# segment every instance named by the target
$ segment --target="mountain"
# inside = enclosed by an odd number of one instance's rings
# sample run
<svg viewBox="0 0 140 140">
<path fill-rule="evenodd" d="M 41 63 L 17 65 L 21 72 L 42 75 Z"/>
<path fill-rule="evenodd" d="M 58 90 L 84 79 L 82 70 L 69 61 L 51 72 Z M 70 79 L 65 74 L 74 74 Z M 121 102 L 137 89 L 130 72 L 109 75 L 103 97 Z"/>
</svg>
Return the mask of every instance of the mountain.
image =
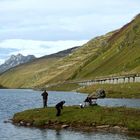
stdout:
<svg viewBox="0 0 140 140">
<path fill-rule="evenodd" d="M 46 76 L 44 75 L 49 74 L 48 70 L 60 61 L 65 57 L 68 56 L 79 48 L 81 46 L 76 46 L 78 47 L 75 47 L 62 51 L 59 52 L 54 54 L 44 56 L 40 58 L 37 58 L 30 62 L 19 65 L 6 71 L 0 75 L 0 84 L 4 86 L 5 84 L 5 87 L 16 88 L 24 87 L 28 88 L 33 87 L 39 83 L 40 83 L 40 78 L 43 78 L 41 82 L 43 82 L 49 78 L 49 77 L 53 76 L 53 73 L 46 77 Z M 54 69 L 55 71 L 55 68 Z"/>
<path fill-rule="evenodd" d="M 4 64 L 0 65 L 0 73 L 1 73 L 9 69 L 21 64 L 26 63 L 35 59 L 36 57 L 33 55 L 24 56 L 21 54 L 16 54 L 18 55 L 13 55 L 7 60 L 6 60 Z"/>
<path fill-rule="evenodd" d="M 121 75 L 125 74 L 140 73 L 140 13 L 132 21 L 121 28 L 117 30 L 113 31 L 101 36 L 99 36 L 91 40 L 82 46 L 77 48 L 73 51 L 67 55 L 63 57 L 56 57 L 55 55 L 52 57 L 44 56 L 46 57 L 41 58 L 27 64 L 21 65 L 3 73 L 0 77 L 0 82 L 2 86 L 13 88 L 23 88 L 44 87 L 56 84 L 60 84 L 67 81 L 71 82 L 82 80 L 88 80 L 104 76 Z"/>
</svg>

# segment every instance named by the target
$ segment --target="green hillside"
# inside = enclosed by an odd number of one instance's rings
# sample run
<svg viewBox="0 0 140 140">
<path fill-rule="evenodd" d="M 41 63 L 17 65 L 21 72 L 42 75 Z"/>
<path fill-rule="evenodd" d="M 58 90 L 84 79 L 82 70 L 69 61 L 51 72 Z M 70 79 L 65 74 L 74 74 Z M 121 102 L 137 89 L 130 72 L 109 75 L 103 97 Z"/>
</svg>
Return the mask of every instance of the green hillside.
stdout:
<svg viewBox="0 0 140 140">
<path fill-rule="evenodd" d="M 71 53 L 63 57 L 53 57 L 49 58 L 44 57 L 40 59 L 38 59 L 31 63 L 24 64 L 9 70 L 4 73 L 0 76 L 0 82 L 4 87 L 17 88 L 23 88 L 42 87 L 43 88 L 51 84 L 51 85 L 60 83 L 61 84 L 66 81 L 73 81 L 91 79 L 102 76 L 117 75 L 132 73 L 140 73 L 140 14 L 135 19 L 120 29 L 95 38 L 91 40 Z"/>
<path fill-rule="evenodd" d="M 140 71 L 140 15 L 138 15 L 133 21 L 126 25 L 115 33 L 112 36 L 108 41 L 108 49 L 103 53 L 95 59 L 89 63 L 77 74 L 75 78 L 78 79 L 91 79 L 95 77 L 101 76 L 114 75 L 118 75 L 132 73 L 139 73 Z"/>
<path fill-rule="evenodd" d="M 59 52 L 55 54 L 50 55 L 42 57 L 43 58 L 36 59 L 32 62 L 31 62 L 17 66 L 17 67 L 12 68 L 9 70 L 0 75 L 0 81 L 1 85 L 6 86 L 4 87 L 15 88 L 31 88 L 35 86 L 37 84 L 41 77 L 45 77 L 46 74 L 50 67 L 52 67 L 54 65 L 64 57 L 68 55 L 68 54 L 72 52 L 77 48 L 73 48 L 63 51 Z M 46 79 L 48 78 L 44 79 L 44 80 L 48 80 Z M 45 81 L 41 81 L 43 82 Z"/>
<path fill-rule="evenodd" d="M 50 59 L 46 58 L 34 61 L 33 63 L 24 64 L 14 68 L 4 73 L 0 76 L 0 83 L 5 86 L 7 87 L 14 88 L 20 88 L 39 87 L 44 87 L 46 84 L 59 83 L 66 80 L 71 79 L 75 76 L 75 72 L 77 72 L 88 63 L 102 53 L 103 49 L 105 49 L 100 46 L 104 46 L 108 43 L 106 41 L 110 38 L 113 33 L 107 33 L 109 34 L 93 39 L 79 48 L 75 51 L 67 56 L 66 57 L 56 58 L 55 57 Z"/>
</svg>

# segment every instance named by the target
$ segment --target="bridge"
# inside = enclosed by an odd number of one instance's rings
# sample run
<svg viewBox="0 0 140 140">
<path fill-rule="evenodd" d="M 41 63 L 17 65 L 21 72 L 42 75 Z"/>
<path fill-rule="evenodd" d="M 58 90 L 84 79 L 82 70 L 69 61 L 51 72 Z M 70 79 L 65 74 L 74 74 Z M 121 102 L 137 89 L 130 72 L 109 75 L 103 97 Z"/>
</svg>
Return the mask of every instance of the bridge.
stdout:
<svg viewBox="0 0 140 140">
<path fill-rule="evenodd" d="M 129 83 L 140 82 L 140 74 L 130 74 L 128 75 L 116 76 L 104 77 L 100 78 L 96 78 L 92 80 L 87 80 L 75 82 L 72 83 L 77 83 L 81 86 L 86 86 L 96 84 L 114 84 L 125 83 Z"/>
</svg>

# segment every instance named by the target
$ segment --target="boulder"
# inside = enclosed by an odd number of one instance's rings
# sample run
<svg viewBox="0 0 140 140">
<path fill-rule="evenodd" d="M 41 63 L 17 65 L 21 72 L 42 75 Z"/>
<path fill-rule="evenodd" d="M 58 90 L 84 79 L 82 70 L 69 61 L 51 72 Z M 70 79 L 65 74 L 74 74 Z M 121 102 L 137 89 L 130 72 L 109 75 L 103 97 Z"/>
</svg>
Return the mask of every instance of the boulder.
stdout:
<svg viewBox="0 0 140 140">
<path fill-rule="evenodd" d="M 64 128 L 62 129 L 67 128 L 70 126 L 68 125 L 62 125 L 61 128 Z"/>
</svg>

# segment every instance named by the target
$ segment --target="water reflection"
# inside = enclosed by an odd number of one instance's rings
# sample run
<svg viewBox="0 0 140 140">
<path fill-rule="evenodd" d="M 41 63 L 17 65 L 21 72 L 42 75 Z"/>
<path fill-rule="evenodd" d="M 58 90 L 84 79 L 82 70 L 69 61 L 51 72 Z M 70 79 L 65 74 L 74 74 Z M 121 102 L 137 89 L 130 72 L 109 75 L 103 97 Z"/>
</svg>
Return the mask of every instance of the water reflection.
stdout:
<svg viewBox="0 0 140 140">
<path fill-rule="evenodd" d="M 43 140 L 47 139 L 46 140 L 52 139 L 50 140 L 73 140 L 71 139 L 76 140 L 138 140 L 138 139 L 134 137 L 130 137 L 125 135 L 108 133 L 102 132 L 103 133 L 99 132 L 81 132 L 77 131 L 76 133 L 76 131 L 60 130 L 44 130 L 42 131 L 41 129 L 42 138 Z"/>
</svg>

